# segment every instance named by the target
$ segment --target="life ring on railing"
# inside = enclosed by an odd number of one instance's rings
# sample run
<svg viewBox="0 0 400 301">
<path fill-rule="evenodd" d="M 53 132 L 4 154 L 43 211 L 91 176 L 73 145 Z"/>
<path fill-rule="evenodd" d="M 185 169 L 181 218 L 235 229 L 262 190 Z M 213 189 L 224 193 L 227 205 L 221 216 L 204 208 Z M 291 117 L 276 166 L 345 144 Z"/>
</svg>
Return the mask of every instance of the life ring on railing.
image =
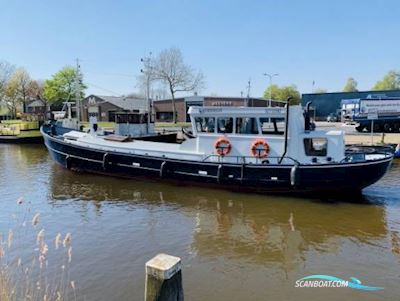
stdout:
<svg viewBox="0 0 400 301">
<path fill-rule="evenodd" d="M 252 144 L 251 149 L 252 155 L 257 158 L 264 158 L 268 156 L 270 151 L 270 147 L 269 146 L 264 140 L 260 139 L 258 140 L 257 140 Z"/>
<path fill-rule="evenodd" d="M 219 156 L 225 156 L 229 154 L 231 152 L 232 146 L 228 139 L 224 138 L 219 138 L 215 143 L 214 148 L 215 146 L 216 152 Z"/>
</svg>

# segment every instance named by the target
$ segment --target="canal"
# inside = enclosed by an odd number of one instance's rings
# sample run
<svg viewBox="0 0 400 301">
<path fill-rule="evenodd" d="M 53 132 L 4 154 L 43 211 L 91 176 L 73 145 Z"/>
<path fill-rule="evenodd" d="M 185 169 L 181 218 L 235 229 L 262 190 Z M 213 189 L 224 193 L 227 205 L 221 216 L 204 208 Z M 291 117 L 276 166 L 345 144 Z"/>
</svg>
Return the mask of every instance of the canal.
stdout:
<svg viewBox="0 0 400 301">
<path fill-rule="evenodd" d="M 228 191 L 166 184 L 155 181 L 140 181 L 77 173 L 66 170 L 54 163 L 43 146 L 0 145 L 0 231 L 4 243 L 9 229 L 13 229 L 13 246 L 7 258 L 8 262 L 16 262 L 18 257 L 33 258 L 37 252 L 36 232 L 44 228 L 44 237 L 49 247 L 46 262 L 49 275 L 48 281 L 63 281 L 65 288 L 72 280 L 75 291 L 66 288 L 65 293 L 70 299 L 85 300 L 143 300 L 145 262 L 161 251 L 182 258 L 184 292 L 187 300 L 399 300 L 400 294 L 400 164 L 395 163 L 389 173 L 381 181 L 365 190 L 362 199 L 336 199 L 334 195 L 328 199 L 307 199 L 251 194 L 232 193 Z M 385 288 L 379 291 L 367 291 L 348 288 L 295 288 L 296 280 L 312 274 L 332 275 L 347 280 L 355 276 L 365 285 Z M 71 248 L 60 246 L 57 250 L 54 242 L 58 233 L 72 233 Z M 61 280 L 55 280 L 67 264 L 68 270 Z M 32 226 L 31 217 L 40 212 L 40 218 Z M 28 265 L 30 261 L 23 259 L 22 265 Z"/>
</svg>

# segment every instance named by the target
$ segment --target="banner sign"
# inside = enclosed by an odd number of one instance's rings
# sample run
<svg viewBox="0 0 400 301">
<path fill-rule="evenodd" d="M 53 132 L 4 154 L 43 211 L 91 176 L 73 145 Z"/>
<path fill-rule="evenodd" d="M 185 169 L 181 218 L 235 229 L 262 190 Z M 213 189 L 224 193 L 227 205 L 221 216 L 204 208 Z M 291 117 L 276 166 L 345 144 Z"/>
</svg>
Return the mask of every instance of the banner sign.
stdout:
<svg viewBox="0 0 400 301">
<path fill-rule="evenodd" d="M 393 114 L 400 113 L 400 99 L 395 99 L 391 100 L 361 100 L 360 103 L 360 113 L 363 114 L 367 114 L 371 111 L 375 111 L 378 115 Z"/>
</svg>

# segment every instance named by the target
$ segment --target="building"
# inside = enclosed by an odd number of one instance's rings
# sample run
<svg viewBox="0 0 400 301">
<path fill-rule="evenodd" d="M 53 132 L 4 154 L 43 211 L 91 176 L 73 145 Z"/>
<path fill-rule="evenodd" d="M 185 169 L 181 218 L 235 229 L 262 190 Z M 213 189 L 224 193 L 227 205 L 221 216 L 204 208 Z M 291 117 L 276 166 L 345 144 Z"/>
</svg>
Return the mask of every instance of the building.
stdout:
<svg viewBox="0 0 400 301">
<path fill-rule="evenodd" d="M 45 114 L 47 110 L 47 103 L 42 100 L 38 98 L 36 99 L 32 99 L 26 103 L 25 108 L 25 113 L 34 114 Z"/>
<path fill-rule="evenodd" d="M 341 101 L 346 99 L 369 98 L 400 97 L 400 90 L 388 90 L 384 91 L 370 91 L 348 92 L 321 93 L 302 94 L 302 98 L 301 102 L 304 107 L 310 100 L 312 103 L 311 107 L 315 110 L 315 118 L 318 120 L 324 119 L 331 113 L 335 114 L 340 115 L 341 105 Z"/>
<path fill-rule="evenodd" d="M 88 105 L 89 101 L 94 102 L 97 104 L 99 112 L 98 113 L 98 121 L 115 122 L 115 113 L 118 112 L 141 111 L 139 112 L 147 111 L 148 107 L 147 100 L 145 99 L 132 96 L 123 96 L 119 97 L 115 96 L 107 96 L 93 95 L 93 94 L 88 96 L 83 100 L 82 105 L 82 117 L 81 117 L 83 121 L 88 121 Z"/>
<path fill-rule="evenodd" d="M 175 103 L 177 115 L 177 122 L 190 122 L 190 117 L 187 113 L 189 106 L 240 106 L 261 107 L 268 106 L 268 100 L 260 98 L 254 98 L 226 97 L 202 96 L 194 95 L 192 96 L 176 98 Z M 157 122 L 171 122 L 173 119 L 172 99 L 167 99 L 163 100 L 158 100 L 153 102 L 153 110 L 155 114 L 155 118 Z M 286 102 L 273 100 L 271 104 L 273 106 L 284 106 Z"/>
</svg>

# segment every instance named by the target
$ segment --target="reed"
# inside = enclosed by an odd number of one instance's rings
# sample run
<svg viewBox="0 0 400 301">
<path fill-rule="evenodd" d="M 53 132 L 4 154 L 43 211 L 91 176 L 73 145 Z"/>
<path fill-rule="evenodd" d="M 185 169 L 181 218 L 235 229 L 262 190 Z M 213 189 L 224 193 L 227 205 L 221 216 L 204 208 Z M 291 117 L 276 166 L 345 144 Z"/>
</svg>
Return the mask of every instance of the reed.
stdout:
<svg viewBox="0 0 400 301">
<path fill-rule="evenodd" d="M 14 225 L 4 233 L 0 232 L 0 300 L 5 301 L 30 300 L 34 301 L 67 300 L 76 300 L 77 296 L 77 283 L 70 279 L 70 275 L 69 271 L 72 260 L 72 234 L 68 231 L 62 241 L 62 233 L 58 233 L 54 239 L 54 245 L 47 243 L 48 239 L 46 235 L 47 231 L 41 227 L 40 217 L 40 213 L 32 214 L 28 204 L 21 197 L 17 201 L 18 206 L 22 209 L 12 216 Z M 32 240 L 32 247 L 26 244 Z M 49 257 L 51 257 L 51 267 L 49 264 Z M 31 220 L 31 224 L 26 222 Z"/>
<path fill-rule="evenodd" d="M 292 212 L 291 214 L 290 212 L 289 223 L 291 231 L 295 231 L 294 221 L 294 217 Z"/>
</svg>

